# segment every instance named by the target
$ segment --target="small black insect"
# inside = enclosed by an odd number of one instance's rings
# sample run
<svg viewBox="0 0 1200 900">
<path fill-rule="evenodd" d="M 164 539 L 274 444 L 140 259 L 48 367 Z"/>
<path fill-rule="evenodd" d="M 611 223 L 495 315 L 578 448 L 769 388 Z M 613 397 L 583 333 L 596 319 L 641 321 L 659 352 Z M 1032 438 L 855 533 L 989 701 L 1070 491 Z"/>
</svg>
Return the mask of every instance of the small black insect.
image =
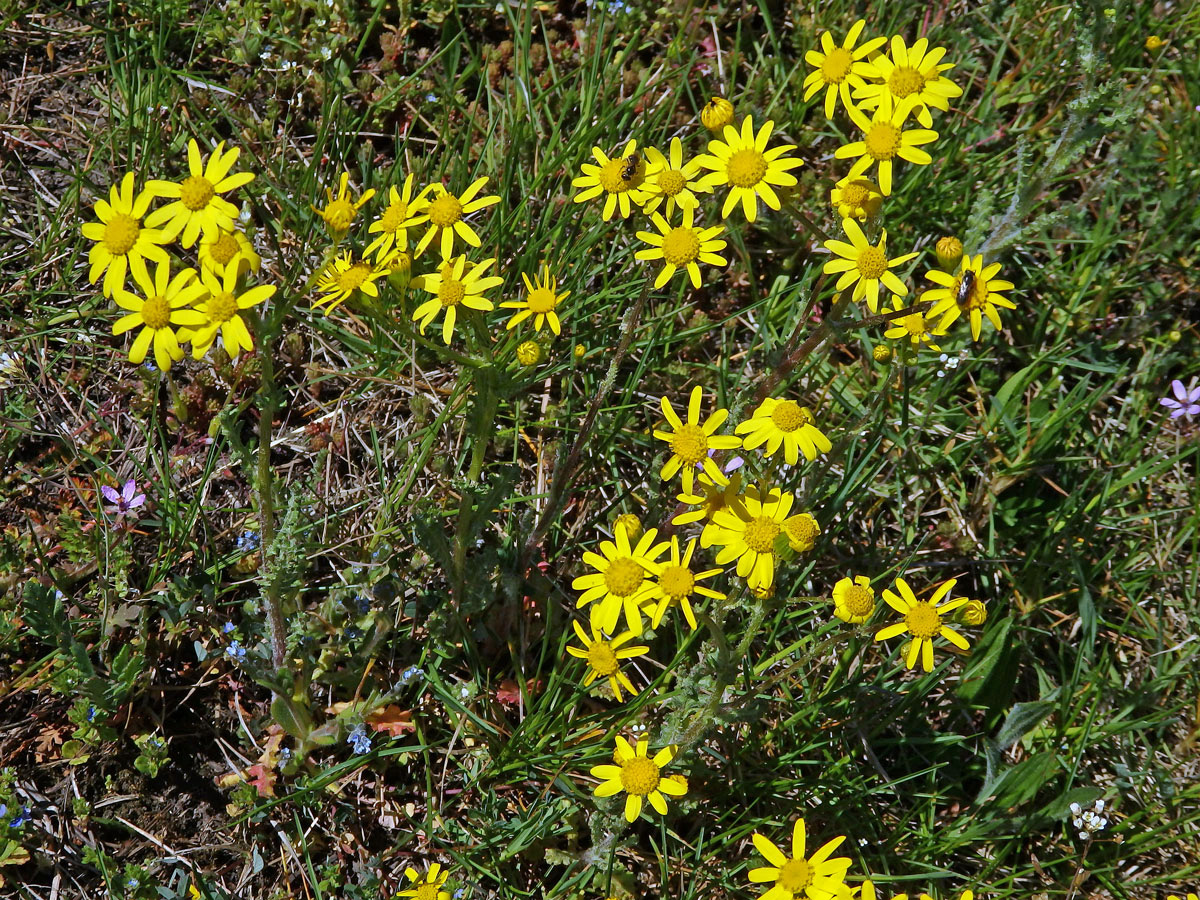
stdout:
<svg viewBox="0 0 1200 900">
<path fill-rule="evenodd" d="M 632 181 L 636 174 L 641 161 L 640 153 L 634 152 L 624 159 L 625 164 L 620 173 L 621 178 L 626 182 Z"/>
<path fill-rule="evenodd" d="M 965 304 L 970 300 L 974 286 L 976 277 L 975 271 L 969 269 L 964 271 L 961 277 L 956 294 L 956 301 L 960 306 Z"/>
</svg>

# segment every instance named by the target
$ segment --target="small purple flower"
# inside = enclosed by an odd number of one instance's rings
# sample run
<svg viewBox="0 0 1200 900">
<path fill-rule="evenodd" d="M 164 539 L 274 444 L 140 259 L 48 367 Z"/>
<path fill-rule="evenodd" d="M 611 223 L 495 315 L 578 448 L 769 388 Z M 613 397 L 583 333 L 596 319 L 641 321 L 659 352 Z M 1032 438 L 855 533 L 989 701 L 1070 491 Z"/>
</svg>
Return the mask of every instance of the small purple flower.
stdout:
<svg viewBox="0 0 1200 900">
<path fill-rule="evenodd" d="M 1174 380 L 1171 384 L 1172 390 L 1176 399 L 1162 398 L 1160 404 L 1173 410 L 1170 415 L 1172 419 L 1184 416 L 1200 415 L 1200 386 L 1196 386 L 1186 389 L 1181 380 Z"/>
<path fill-rule="evenodd" d="M 100 488 L 104 497 L 114 506 L 108 507 L 107 512 L 118 520 L 129 514 L 135 509 L 143 505 L 146 499 L 144 494 L 137 493 L 137 482 L 131 478 L 124 485 L 120 492 L 109 486 L 105 485 Z"/>
</svg>

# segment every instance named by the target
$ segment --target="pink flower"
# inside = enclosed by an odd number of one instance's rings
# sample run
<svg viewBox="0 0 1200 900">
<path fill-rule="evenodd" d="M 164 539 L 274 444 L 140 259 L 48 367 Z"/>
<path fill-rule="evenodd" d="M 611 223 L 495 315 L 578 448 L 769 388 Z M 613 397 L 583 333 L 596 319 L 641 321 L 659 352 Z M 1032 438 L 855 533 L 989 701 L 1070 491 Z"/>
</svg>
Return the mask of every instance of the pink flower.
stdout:
<svg viewBox="0 0 1200 900">
<path fill-rule="evenodd" d="M 118 520 L 140 506 L 144 504 L 146 499 L 144 494 L 138 494 L 136 481 L 131 478 L 125 484 L 120 493 L 110 486 L 105 485 L 101 487 L 101 491 L 105 498 L 113 505 L 106 510 Z"/>
<path fill-rule="evenodd" d="M 1190 389 L 1186 389 L 1180 380 L 1175 380 L 1170 384 L 1176 399 L 1162 398 L 1160 404 L 1173 410 L 1169 416 L 1174 419 L 1183 416 L 1191 416 L 1200 414 L 1200 386 L 1195 386 Z"/>
</svg>

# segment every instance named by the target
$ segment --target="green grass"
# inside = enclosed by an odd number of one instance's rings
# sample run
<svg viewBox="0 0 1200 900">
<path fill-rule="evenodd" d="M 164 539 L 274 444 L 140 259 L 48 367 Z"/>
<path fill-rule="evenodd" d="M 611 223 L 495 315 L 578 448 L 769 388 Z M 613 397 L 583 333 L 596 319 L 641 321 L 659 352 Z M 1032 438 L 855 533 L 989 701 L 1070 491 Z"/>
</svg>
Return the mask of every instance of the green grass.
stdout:
<svg viewBox="0 0 1200 900">
<path fill-rule="evenodd" d="M 0 60 L 13 105 L 0 125 L 7 211 L 0 219 L 3 350 L 21 361 L 3 393 L 0 642 L 0 802 L 32 819 L 0 836 L 33 860 L 0 868 L 14 897 L 66 896 L 184 897 L 194 881 L 206 897 L 393 897 L 406 867 L 441 862 L 467 898 L 753 897 L 754 831 L 782 846 L 801 815 L 813 847 L 844 834 L 852 885 L 869 876 L 882 894 L 1145 898 L 1197 890 L 1199 708 L 1196 425 L 1159 407 L 1172 379 L 1194 377 L 1197 334 L 1190 273 L 1198 257 L 1200 13 L 1035 3 L 874 7 L 866 35 L 930 36 L 966 93 L 935 118 L 932 166 L 902 164 L 881 218 L 892 254 L 923 252 L 898 272 L 917 296 L 943 233 L 994 249 L 1017 306 L 975 343 L 961 321 L 940 342 L 957 369 L 923 349 L 914 365 L 873 361 L 882 333 L 854 303 L 811 353 L 795 350 L 830 317 L 835 295 L 815 229 L 838 236 L 827 191 L 850 164 L 832 158 L 854 129 L 803 98 L 804 56 L 827 28 L 839 39 L 863 10 L 839 0 L 813 15 L 790 5 L 672 3 L 665 11 L 543 4 L 347 4 L 230 1 L 225 7 L 177 2 L 93 8 L 24 3 L 0 14 L 11 34 Z M 584 666 L 566 653 L 583 560 L 624 512 L 660 529 L 675 511 L 678 482 L 661 482 L 660 396 L 681 407 L 695 384 L 741 422 L 765 389 L 811 405 L 834 450 L 786 473 L 746 450 L 748 472 L 776 477 L 823 529 L 813 551 L 781 565 L 775 597 L 757 602 L 731 573 L 718 578 L 735 602 L 705 610 L 697 633 L 672 611 L 631 676 L 641 692 L 621 705 L 580 685 Z M 110 302 L 88 283 L 82 224 L 120 174 L 179 179 L 191 137 L 206 149 L 226 139 L 257 179 L 239 194 L 277 294 L 255 333 L 270 360 L 181 362 L 168 380 L 128 363 Z M 457 192 L 482 175 L 502 201 L 472 220 L 505 283 L 492 300 L 523 297 L 520 275 L 549 262 L 565 290 L 564 331 L 533 370 L 513 360 L 529 325 L 506 332 L 507 309 L 459 323 L 450 351 L 411 324 L 419 290 L 314 313 L 312 283 L 333 244 L 313 209 L 346 170 L 355 190 L 440 181 Z M 806 162 L 788 205 L 754 224 L 728 219 L 728 269 L 704 268 L 705 286 L 649 286 L 658 270 L 634 259 L 643 218 L 602 222 L 598 204 L 573 204 L 571 181 L 595 147 L 706 145 L 695 114 L 714 91 L 775 128 Z M 933 673 L 905 672 L 896 640 L 873 642 L 889 611 L 856 628 L 832 618 L 831 586 L 847 573 L 870 575 L 879 593 L 901 575 L 919 590 L 951 578 L 990 612 L 967 654 L 939 652 Z M 680 739 L 688 794 L 626 828 L 617 801 L 596 801 L 588 773 L 638 724 L 655 747 Z M 412 727 L 356 755 L 346 738 L 366 710 L 387 702 L 411 715 Z M 97 487 L 135 477 L 150 500 L 133 531 L 108 527 Z M 1068 808 L 1104 798 L 1112 825 L 1091 843 L 1076 839 Z M 272 672 L 264 593 L 287 610 L 288 667 Z M 262 531 L 263 472 L 274 502 L 272 555 L 246 551 L 238 535 Z M 262 761 L 274 772 L 273 797 L 219 780 Z M 380 195 L 361 211 L 347 243 L 361 250 Z M 165 761 L 144 752 L 146 734 L 166 741 Z"/>
</svg>

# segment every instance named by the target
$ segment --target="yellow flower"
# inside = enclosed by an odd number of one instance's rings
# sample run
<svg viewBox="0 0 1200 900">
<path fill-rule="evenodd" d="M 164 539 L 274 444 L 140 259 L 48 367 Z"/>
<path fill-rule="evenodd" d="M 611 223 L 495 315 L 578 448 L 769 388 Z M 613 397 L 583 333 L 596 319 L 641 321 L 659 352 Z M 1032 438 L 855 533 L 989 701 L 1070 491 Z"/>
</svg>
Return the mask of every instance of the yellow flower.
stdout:
<svg viewBox="0 0 1200 900">
<path fill-rule="evenodd" d="M 815 545 L 815 540 L 820 534 L 820 528 L 815 518 L 807 512 L 788 517 L 783 523 L 783 531 L 787 538 L 790 548 L 797 553 L 806 553 L 811 551 Z"/>
<path fill-rule="evenodd" d="M 409 889 L 398 892 L 397 896 L 404 897 L 411 897 L 415 900 L 451 900 L 451 894 L 442 889 L 449 876 L 449 870 L 443 871 L 439 863 L 432 863 L 424 877 L 414 867 L 406 867 L 405 874 L 413 885 Z"/>
<path fill-rule="evenodd" d="M 436 236 L 440 235 L 440 250 L 443 260 L 448 259 L 452 253 L 455 234 L 470 246 L 477 248 L 481 246 L 481 239 L 463 217 L 499 202 L 501 197 L 494 195 L 476 196 L 486 185 L 489 179 L 485 176 L 477 179 L 458 197 L 439 184 L 430 185 L 413 203 L 413 211 L 428 216 L 429 228 L 417 245 L 415 255 L 420 256 Z"/>
<path fill-rule="evenodd" d="M 1146 51 L 1154 52 L 1165 46 L 1167 42 L 1156 35 L 1153 34 L 1146 37 L 1144 44 Z M 1189 900 L 1193 900 L 1196 895 L 1189 895 Z"/>
<path fill-rule="evenodd" d="M 715 435 L 728 416 L 728 409 L 718 408 L 702 425 L 699 420 L 703 391 L 698 384 L 691 392 L 687 412 L 686 424 L 676 415 L 668 398 L 662 397 L 660 403 L 663 414 L 674 431 L 668 432 L 654 429 L 653 436 L 670 444 L 672 454 L 660 471 L 660 477 L 667 481 L 682 469 L 683 491 L 692 494 L 696 470 L 700 467 L 715 483 L 725 480 L 720 468 L 709 455 L 709 450 L 721 450 L 734 449 L 741 446 L 741 439 L 731 435 Z"/>
<path fill-rule="evenodd" d="M 593 147 L 592 154 L 597 164 L 583 163 L 580 168 L 584 174 L 573 179 L 572 186 L 584 189 L 573 198 L 576 203 L 586 202 L 604 194 L 603 220 L 609 221 L 617 210 L 623 218 L 629 216 L 635 203 L 640 207 L 648 197 L 645 185 L 647 169 L 644 157 L 638 152 L 636 140 L 630 140 L 620 155 L 610 159 L 599 147 Z"/>
<path fill-rule="evenodd" d="M 98 199 L 93 207 L 99 222 L 84 223 L 81 230 L 86 239 L 96 242 L 89 252 L 89 282 L 94 284 L 103 273 L 102 293 L 111 298 L 116 290 L 123 288 L 127 271 L 133 270 L 140 284 L 149 280 L 145 260 L 150 259 L 162 265 L 168 262 L 167 252 L 159 245 L 170 241 L 160 231 L 142 226 L 141 221 L 154 195 L 146 189 L 134 196 L 134 174 L 126 173 L 119 188 L 115 185 L 110 187 L 109 200 Z"/>
<path fill-rule="evenodd" d="M 887 626 L 876 633 L 875 641 L 885 640 L 906 632 L 912 635 L 905 662 L 906 668 L 913 669 L 920 654 L 923 668 L 927 673 L 933 668 L 933 638 L 939 635 L 960 649 L 966 650 L 970 647 L 968 641 L 951 628 L 943 623 L 943 617 L 969 602 L 965 597 L 938 604 L 952 590 L 957 580 L 952 578 L 940 585 L 928 601 L 919 601 L 907 583 L 903 578 L 896 578 L 896 585 L 899 589 L 899 595 L 887 589 L 883 593 L 884 600 L 904 617 L 903 621 Z"/>
<path fill-rule="evenodd" d="M 987 616 L 987 611 L 983 602 L 977 599 L 970 599 L 964 606 L 960 608 L 955 620 L 969 626 L 977 627 L 982 625 L 986 622 Z"/>
<path fill-rule="evenodd" d="M 811 50 L 805 53 L 805 61 L 816 69 L 805 78 L 804 85 L 805 89 L 804 100 L 810 100 L 822 87 L 826 88 L 824 110 L 827 118 L 832 118 L 837 98 L 840 94 L 843 105 L 849 110 L 852 106 L 850 89 L 865 86 L 863 76 L 869 72 L 865 58 L 885 43 L 886 37 L 873 38 L 856 49 L 855 45 L 865 26 L 865 20 L 858 20 L 851 28 L 841 47 L 837 46 L 828 30 L 821 35 L 822 51 Z"/>
<path fill-rule="evenodd" d="M 831 204 L 842 219 L 851 219 L 864 220 L 877 214 L 882 204 L 883 195 L 878 186 L 872 181 L 863 177 L 847 178 L 839 180 L 831 191 Z"/>
<path fill-rule="evenodd" d="M 889 326 L 884 333 L 885 337 L 891 339 L 901 339 L 908 337 L 914 349 L 918 349 L 923 342 L 931 350 L 938 351 L 942 348 L 933 342 L 933 336 L 926 315 L 918 310 L 907 315 L 890 320 Z M 904 301 L 894 296 L 893 301 L 893 311 L 898 311 L 906 308 Z"/>
<path fill-rule="evenodd" d="M 515 353 L 518 361 L 522 366 L 529 367 L 537 365 L 542 359 L 542 348 L 536 341 L 525 341 L 517 346 Z"/>
<path fill-rule="evenodd" d="M 872 353 L 874 359 L 878 362 L 885 363 L 891 360 L 893 353 L 891 348 L 883 344 L 879 344 L 874 347 Z"/>
<path fill-rule="evenodd" d="M 730 101 L 714 94 L 701 110 L 700 119 L 705 128 L 711 132 L 718 133 L 722 131 L 724 127 L 732 123 L 734 116 L 734 107 Z"/>
<path fill-rule="evenodd" d="M 750 419 L 739 424 L 735 429 L 735 433 L 748 435 L 743 439 L 743 446 L 747 449 L 754 449 L 766 443 L 766 456 L 774 455 L 782 446 L 786 462 L 790 465 L 797 465 L 800 451 L 810 461 L 832 449 L 831 443 L 817 427 L 811 410 L 791 400 L 781 400 L 766 398 L 760 404 Z"/>
<path fill-rule="evenodd" d="M 227 267 L 223 279 L 212 272 L 205 270 L 201 271 L 201 280 L 209 296 L 195 307 L 204 314 L 206 321 L 202 326 L 180 329 L 180 340 L 191 340 L 193 357 L 198 360 L 208 351 L 220 331 L 224 348 L 230 358 L 236 358 L 242 350 L 249 351 L 253 349 L 253 342 L 249 330 L 239 313 L 272 297 L 278 288 L 273 285 L 259 285 L 243 292 L 239 297 L 236 293 L 238 274 L 236 267 Z"/>
<path fill-rule="evenodd" d="M 847 857 L 828 858 L 845 840 L 843 835 L 825 843 L 809 857 L 805 858 L 806 844 L 805 825 L 803 819 L 798 819 L 793 829 L 792 852 L 790 857 L 762 834 L 754 833 L 751 837 L 755 847 L 767 861 L 768 866 L 752 869 L 749 873 L 750 882 L 757 884 L 775 882 L 759 900 L 792 900 L 799 897 L 808 900 L 831 900 L 849 893 L 844 879 L 852 860 Z"/>
<path fill-rule="evenodd" d="M 857 301 L 865 297 L 872 314 L 878 311 L 880 283 L 895 294 L 902 296 L 908 293 L 908 288 L 890 269 L 900 266 L 916 257 L 915 252 L 888 260 L 886 249 L 887 230 L 882 231 L 878 246 L 871 246 L 859 225 L 852 219 L 845 219 L 842 226 L 850 242 L 829 239 L 823 245 L 837 256 L 824 263 L 823 269 L 824 273 L 841 273 L 835 288 L 840 291 L 854 285 L 853 299 Z"/>
<path fill-rule="evenodd" d="M 700 203 L 694 192 L 705 192 L 709 189 L 702 186 L 700 166 L 694 158 L 684 163 L 681 140 L 675 136 L 670 143 L 667 157 L 655 147 L 646 147 L 645 153 L 649 161 L 645 183 L 643 209 L 647 213 L 653 213 L 665 199 L 665 215 L 670 218 L 676 206 L 682 209 L 695 209 Z"/>
<path fill-rule="evenodd" d="M 777 487 L 762 492 L 758 490 L 748 491 L 735 504 L 714 513 L 713 520 L 718 529 L 712 542 L 723 546 L 716 559 L 717 565 L 725 565 L 737 559 L 737 575 L 746 579 L 750 589 L 767 590 L 773 586 L 776 557 L 775 542 L 783 532 L 783 527 L 795 498 L 791 494 L 783 495 Z"/>
<path fill-rule="evenodd" d="M 662 570 L 648 599 L 658 601 L 652 615 L 651 628 L 657 628 L 667 610 L 673 606 L 680 606 L 692 631 L 698 627 L 690 600 L 694 594 L 715 599 L 725 599 L 726 595 L 699 584 L 699 581 L 722 573 L 723 569 L 715 568 L 695 573 L 691 571 L 690 564 L 695 548 L 695 539 L 690 540 L 681 556 L 678 536 L 672 535 L 670 561 L 662 563 Z"/>
<path fill-rule="evenodd" d="M 648 742 L 645 738 L 639 739 L 635 750 L 622 736 L 616 736 L 615 765 L 599 765 L 591 769 L 591 775 L 604 780 L 593 789 L 596 797 L 610 797 L 623 791 L 627 794 L 624 811 L 626 820 L 631 823 L 639 816 L 645 799 L 659 813 L 665 815 L 667 811 L 665 795 L 678 797 L 686 794 L 687 786 L 662 776 L 662 769 L 671 762 L 678 751 L 675 745 L 662 749 L 652 758 L 648 756 Z"/>
<path fill-rule="evenodd" d="M 802 160 L 785 156 L 795 145 L 780 145 L 767 150 L 767 143 L 775 123 L 768 119 L 756 135 L 751 115 L 743 119 L 740 133 L 731 125 L 724 126 L 723 140 L 711 140 L 708 145 L 709 154 L 698 157 L 696 161 L 701 167 L 712 170 L 701 182 L 706 190 L 718 185 L 728 185 L 729 191 L 722 208 L 722 218 L 726 218 L 740 201 L 747 222 L 754 222 L 757 214 L 757 200 L 759 196 L 770 209 L 779 210 L 781 203 L 773 187 L 789 187 L 797 184 L 797 178 L 787 170 L 803 165 Z"/>
<path fill-rule="evenodd" d="M 925 278 L 942 287 L 924 292 L 920 300 L 935 302 L 928 314 L 930 318 L 942 316 L 937 328 L 937 334 L 944 334 L 950 325 L 964 314 L 969 318 L 973 340 L 979 340 L 982 319 L 985 315 L 998 331 L 1002 326 L 996 308 L 1016 309 L 1015 304 L 997 292 L 1014 289 L 1014 283 L 996 278 L 1001 268 L 997 262 L 984 266 L 983 255 L 964 256 L 960 273 L 956 276 L 937 270 L 927 272 Z"/>
<path fill-rule="evenodd" d="M 664 267 L 655 280 L 654 287 L 659 288 L 666 284 L 677 269 L 685 269 L 694 288 L 699 288 L 701 283 L 698 261 L 711 265 L 726 266 L 728 261 L 716 253 L 726 247 L 726 241 L 715 239 L 725 228 L 719 225 L 708 228 L 693 228 L 695 210 L 690 208 L 683 211 L 683 224 L 673 227 L 660 215 L 656 212 L 650 214 L 653 223 L 660 233 L 637 231 L 637 237 L 653 246 L 636 252 L 636 258 L 645 261 L 660 259 L 664 260 Z"/>
<path fill-rule="evenodd" d="M 379 234 L 366 248 L 364 255 L 374 253 L 377 260 L 388 257 L 394 249 L 401 251 L 406 250 L 408 245 L 407 230 L 426 221 L 428 216 L 420 212 L 419 208 L 424 198 L 424 191 L 414 200 L 412 193 L 414 175 L 410 173 L 405 179 L 402 191 L 393 185 L 389 189 L 389 204 L 380 217 L 369 226 L 368 232 Z"/>
<path fill-rule="evenodd" d="M 261 266 L 261 259 L 254 249 L 249 239 L 241 230 L 235 228 L 231 231 L 220 231 L 215 237 L 205 236 L 200 239 L 198 254 L 201 270 L 211 271 L 220 276 L 225 275 L 227 266 L 232 266 L 239 276 L 251 271 L 257 273 Z"/>
<path fill-rule="evenodd" d="M 544 264 L 540 279 L 536 274 L 533 283 L 524 272 L 522 277 L 527 289 L 527 295 L 525 301 L 509 301 L 499 304 L 503 308 L 511 308 L 520 310 L 507 323 L 506 330 L 511 330 L 529 317 L 533 316 L 535 332 L 540 332 L 544 324 L 548 323 L 551 331 L 556 335 L 561 335 L 561 323 L 556 311 L 557 305 L 569 296 L 571 291 L 557 292 L 557 281 L 553 276 L 548 265 Z"/>
<path fill-rule="evenodd" d="M 657 529 L 650 527 L 633 546 L 625 528 L 618 526 L 614 531 L 615 541 L 601 541 L 600 553 L 584 552 L 583 561 L 598 571 L 577 577 L 572 582 L 572 588 L 583 592 L 577 601 L 577 609 L 594 603 L 590 612 L 592 626 L 611 634 L 614 630 L 623 609 L 628 629 L 636 635 L 642 634 L 641 608 L 653 592 L 655 586 L 647 580 L 647 575 L 661 575 L 662 565 L 656 560 L 670 546 L 665 542 L 654 545 Z"/>
<path fill-rule="evenodd" d="M 422 334 L 442 309 L 446 310 L 441 332 L 444 342 L 449 346 L 459 306 L 481 311 L 491 311 L 494 307 L 493 303 L 482 296 L 483 292 L 503 284 L 503 279 L 496 276 L 484 276 L 485 271 L 497 261 L 494 257 L 467 269 L 468 263 L 465 256 L 460 256 L 455 259 L 443 261 L 437 274 L 428 274 L 414 280 L 414 286 L 436 295 L 416 308 L 412 315 L 413 321 L 420 320 L 420 330 Z"/>
<path fill-rule="evenodd" d="M 387 270 L 376 265 L 365 259 L 354 260 L 351 251 L 345 251 L 333 260 L 318 279 L 317 290 L 326 295 L 313 302 L 313 307 L 318 308 L 328 303 L 323 312 L 327 315 L 357 292 L 378 298 L 379 294 L 375 281 L 387 275 Z"/>
<path fill-rule="evenodd" d="M 891 38 L 890 46 L 891 54 L 880 54 L 866 64 L 865 76 L 877 82 L 864 84 L 855 89 L 854 96 L 862 109 L 876 108 L 882 96 L 889 96 L 893 103 L 898 104 L 910 97 L 916 98 L 916 117 L 919 123 L 927 129 L 932 125 L 931 107 L 945 111 L 949 109 L 949 100 L 962 96 L 963 90 L 941 74 L 954 67 L 954 63 L 941 63 L 947 49 L 940 47 L 930 48 L 927 38 L 919 38 L 908 48 L 902 36 L 896 35 Z"/>
<path fill-rule="evenodd" d="M 338 193 L 336 199 L 330 189 L 326 187 L 327 203 L 323 210 L 310 203 L 310 208 L 322 218 L 331 234 L 336 237 L 343 235 L 350 227 L 359 209 L 375 195 L 375 189 L 366 190 L 356 201 L 350 198 L 347 191 L 349 173 L 343 172 L 340 177 Z"/>
<path fill-rule="evenodd" d="M 112 334 L 120 335 L 138 326 L 143 326 L 129 352 L 129 361 L 135 364 L 142 364 L 152 343 L 156 363 L 161 371 L 168 371 L 173 362 L 182 359 L 183 352 L 173 326 L 201 326 L 207 320 L 199 310 L 184 308 L 205 294 L 204 288 L 196 279 L 195 269 L 187 268 L 170 277 L 169 262 L 158 263 L 154 279 L 142 268 L 134 267 L 132 271 L 134 279 L 144 292 L 144 299 L 120 287 L 115 290 L 113 298 L 117 305 L 129 312 L 112 325 Z"/>
<path fill-rule="evenodd" d="M 919 165 L 926 165 L 932 162 L 932 157 L 918 146 L 937 140 L 938 132 L 922 129 L 904 130 L 904 122 L 919 101 L 913 96 L 894 105 L 889 95 L 883 95 L 871 119 L 855 107 L 847 109 L 851 118 L 864 135 L 863 140 L 844 145 L 835 151 L 835 157 L 839 159 L 858 157 L 847 176 L 853 178 L 865 174 L 873 165 L 878 164 L 878 182 L 884 196 L 891 195 L 893 179 L 893 160 L 897 157 Z"/>
<path fill-rule="evenodd" d="M 875 607 L 874 593 L 868 577 L 859 575 L 853 578 L 847 577 L 841 579 L 835 584 L 832 594 L 836 616 L 847 623 L 860 624 L 873 614 Z"/>
<path fill-rule="evenodd" d="M 145 221 L 148 227 L 163 226 L 162 231 L 167 240 L 173 240 L 182 233 L 181 246 L 191 248 L 201 233 L 214 240 L 223 231 L 228 232 L 233 230 L 239 208 L 220 196 L 248 183 L 255 177 L 253 173 L 227 174 L 241 152 L 237 147 L 222 155 L 225 141 L 220 142 L 204 166 L 196 140 L 190 139 L 187 150 L 189 175 L 179 183 L 155 180 L 148 183 L 147 190 L 159 196 L 175 201 L 151 213 Z"/>
<path fill-rule="evenodd" d="M 683 493 L 676 496 L 681 503 L 699 507 L 679 514 L 672 519 L 672 524 L 679 525 L 705 521 L 700 540 L 701 547 L 706 548 L 711 547 L 719 530 L 712 520 L 717 511 L 735 503 L 740 503 L 741 483 L 741 472 L 733 472 L 727 483 L 716 482 L 704 473 L 699 474 L 698 482 L 704 494 L 698 495 Z"/>
<path fill-rule="evenodd" d="M 568 654 L 587 660 L 588 670 L 583 682 L 584 686 L 589 686 L 599 677 L 607 678 L 616 700 L 620 703 L 623 699 L 621 691 L 622 686 L 633 696 L 638 692 L 620 668 L 621 660 L 634 658 L 646 654 L 650 647 L 641 645 L 622 647 L 637 636 L 630 630 L 608 640 L 592 623 L 590 639 L 578 621 L 573 621 L 573 627 L 583 647 L 567 646 Z"/>
</svg>

